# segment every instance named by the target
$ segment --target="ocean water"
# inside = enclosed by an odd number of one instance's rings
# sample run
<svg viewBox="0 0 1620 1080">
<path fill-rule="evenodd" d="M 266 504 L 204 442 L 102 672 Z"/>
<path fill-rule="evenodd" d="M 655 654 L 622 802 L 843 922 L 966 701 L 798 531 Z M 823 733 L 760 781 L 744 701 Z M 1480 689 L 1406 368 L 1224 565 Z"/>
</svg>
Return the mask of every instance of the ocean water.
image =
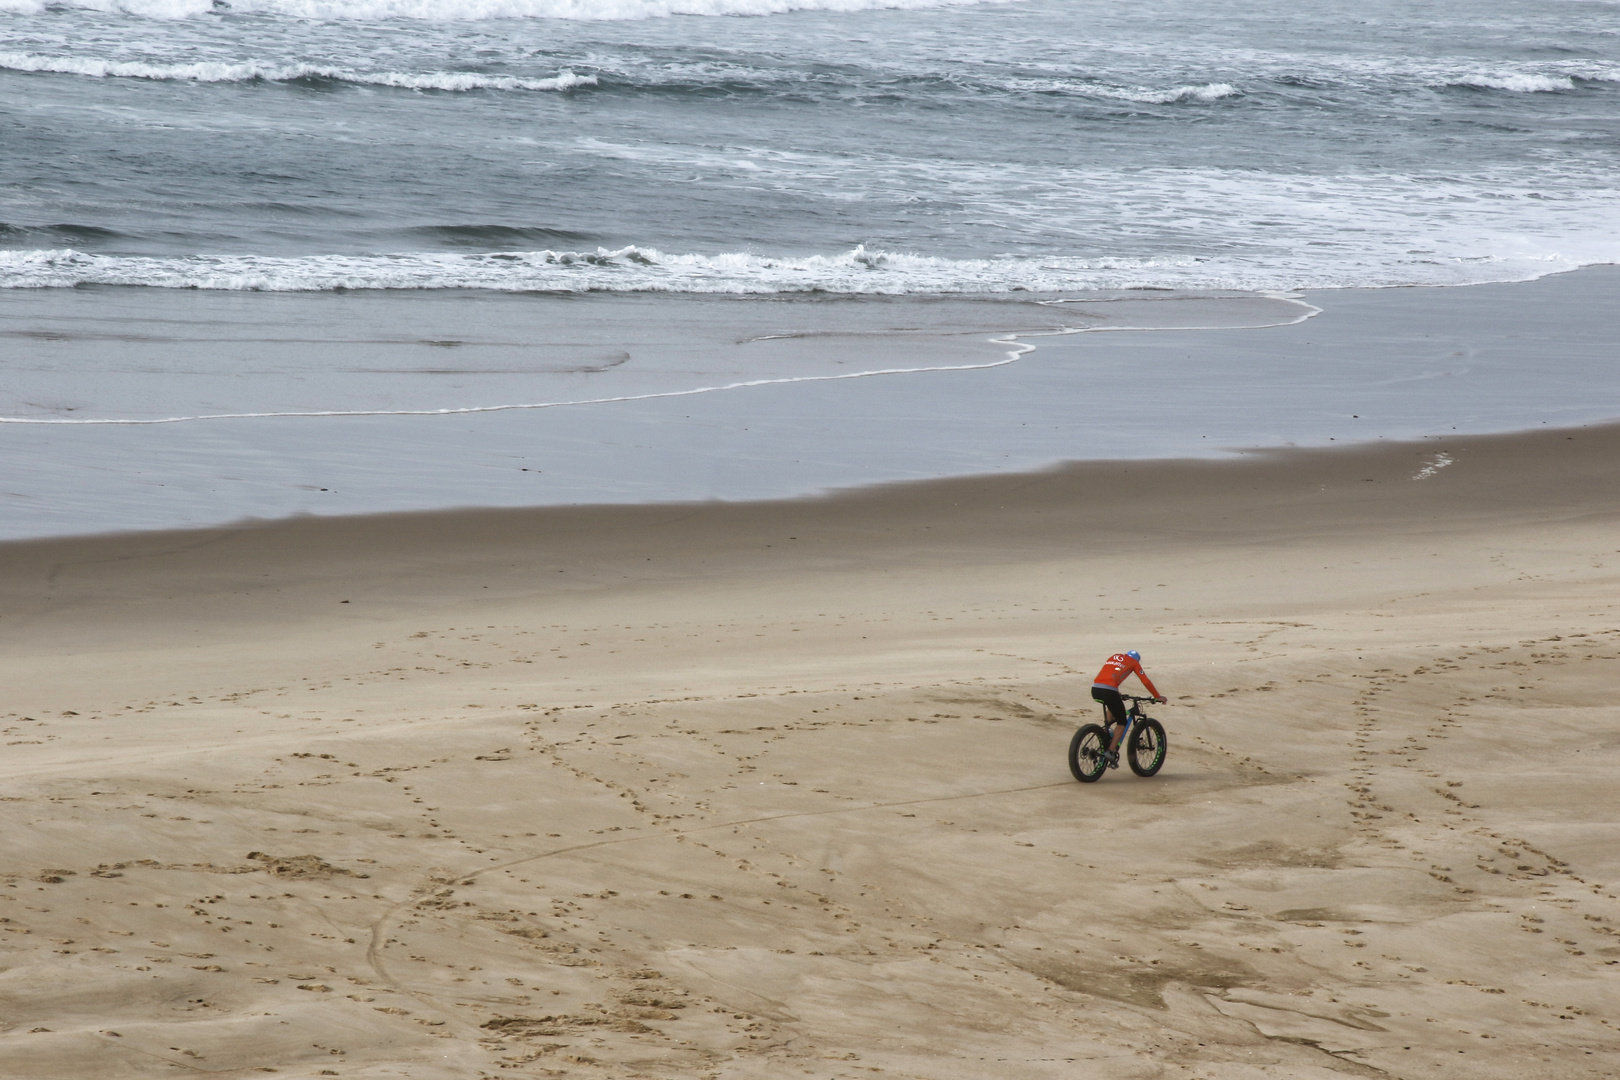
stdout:
<svg viewBox="0 0 1620 1080">
<path fill-rule="evenodd" d="M 907 293 L 1157 287 L 1276 289 L 1504 281 L 1620 259 L 1620 6 L 1598 0 L 1362 0 L 1301 5 L 1280 0 L 1028 0 L 1014 3 L 884 0 L 0 0 L 0 288 L 109 284 L 228 289 L 441 288 Z"/>
<path fill-rule="evenodd" d="M 1528 282 L 1620 258 L 1620 5 L 1609 0 L 1449 0 L 1312 4 L 1276 0 L 0 0 L 0 536 L 207 524 L 238 518 L 472 504 L 791 495 L 839 484 L 1027 467 L 1067 457 L 1210 453 L 1231 447 L 1346 438 L 1336 425 L 1345 392 L 1368 375 L 1354 340 L 1379 333 L 1377 313 L 1334 324 L 1332 353 L 1316 353 L 1301 321 L 1349 300 L 1346 290 Z M 1455 365 L 1365 437 L 1514 427 L 1620 416 L 1608 391 L 1613 356 L 1588 331 L 1616 299 L 1615 278 L 1590 278 L 1554 319 L 1540 318 L 1538 348 L 1510 350 L 1513 364 Z M 1191 334 L 1285 343 L 1312 392 L 1246 366 L 1213 338 L 1196 337 L 1209 362 L 1228 364 L 1239 402 L 1200 389 L 1210 366 L 1186 367 Z M 1123 433 L 1102 416 L 1122 364 L 1178 402 Z M 1409 318 L 1394 350 L 1365 363 L 1432 368 L 1426 337 Z M 1272 423 L 1266 395 L 1287 384 L 1289 424 Z M 1030 415 L 1074 417 L 1030 441 Z M 1490 349 L 1447 323 L 1458 356 Z M 1029 376 L 1030 364 L 1066 365 L 1057 383 Z M 1526 391 L 1524 366 L 1557 369 Z"/>
</svg>

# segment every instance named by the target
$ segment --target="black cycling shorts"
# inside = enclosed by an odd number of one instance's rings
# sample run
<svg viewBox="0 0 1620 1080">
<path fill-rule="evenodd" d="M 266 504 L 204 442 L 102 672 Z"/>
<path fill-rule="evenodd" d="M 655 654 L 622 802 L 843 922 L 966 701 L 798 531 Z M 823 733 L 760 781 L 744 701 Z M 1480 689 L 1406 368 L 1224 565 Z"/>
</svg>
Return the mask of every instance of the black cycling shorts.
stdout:
<svg viewBox="0 0 1620 1080">
<path fill-rule="evenodd" d="M 1094 686 L 1092 690 L 1093 699 L 1102 703 L 1115 723 L 1124 723 L 1126 719 L 1126 709 L 1121 693 L 1116 689 Z"/>
</svg>

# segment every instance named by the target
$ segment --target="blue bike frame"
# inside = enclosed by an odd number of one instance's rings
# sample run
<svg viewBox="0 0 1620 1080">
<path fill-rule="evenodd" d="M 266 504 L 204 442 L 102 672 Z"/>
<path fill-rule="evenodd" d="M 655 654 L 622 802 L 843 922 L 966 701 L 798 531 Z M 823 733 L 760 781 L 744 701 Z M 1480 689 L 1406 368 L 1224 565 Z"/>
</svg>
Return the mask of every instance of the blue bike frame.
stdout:
<svg viewBox="0 0 1620 1080">
<path fill-rule="evenodd" d="M 1122 749 L 1129 747 L 1129 740 L 1138 720 L 1142 718 L 1141 706 L 1142 702 L 1154 702 L 1155 698 L 1121 695 L 1122 699 L 1131 703 L 1127 705 L 1125 727 L 1116 744 Z M 1108 722 L 1103 725 L 1105 730 L 1112 731 L 1113 718 L 1105 706 L 1103 711 Z"/>
</svg>

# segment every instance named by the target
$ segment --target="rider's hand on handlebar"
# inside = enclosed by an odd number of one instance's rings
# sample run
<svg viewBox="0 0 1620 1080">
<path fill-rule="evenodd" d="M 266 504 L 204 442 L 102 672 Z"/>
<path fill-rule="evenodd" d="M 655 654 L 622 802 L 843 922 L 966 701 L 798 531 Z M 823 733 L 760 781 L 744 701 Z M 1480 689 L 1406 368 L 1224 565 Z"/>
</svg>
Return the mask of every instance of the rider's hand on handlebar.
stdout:
<svg viewBox="0 0 1620 1080">
<path fill-rule="evenodd" d="M 1168 697 L 1160 696 L 1157 700 L 1160 704 L 1168 703 Z"/>
</svg>

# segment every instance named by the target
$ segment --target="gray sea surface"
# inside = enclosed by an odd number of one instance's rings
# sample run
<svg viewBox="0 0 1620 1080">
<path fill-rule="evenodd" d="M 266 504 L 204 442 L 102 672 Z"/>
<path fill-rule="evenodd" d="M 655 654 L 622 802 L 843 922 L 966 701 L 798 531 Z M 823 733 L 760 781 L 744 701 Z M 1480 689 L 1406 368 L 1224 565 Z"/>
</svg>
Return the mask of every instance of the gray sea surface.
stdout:
<svg viewBox="0 0 1620 1080">
<path fill-rule="evenodd" d="M 1245 289 L 1460 283 L 1522 279 L 1620 257 L 1620 8 L 1607 0 L 1341 0 L 1304 6 L 1279 0 L 1018 0 L 0 0 L 0 288 L 101 283 L 259 290 L 388 287 L 716 291 L 977 292 L 1154 286 Z"/>
<path fill-rule="evenodd" d="M 1499 0 L 1336 3 L 1012 0 L 0 0 L 0 537 L 211 524 L 238 518 L 478 505 L 774 497 L 871 482 L 1043 466 L 1060 459 L 1218 454 L 1230 449 L 1593 422 L 1620 415 L 1613 390 L 1620 210 L 1620 6 L 1610 0 Z"/>
</svg>

